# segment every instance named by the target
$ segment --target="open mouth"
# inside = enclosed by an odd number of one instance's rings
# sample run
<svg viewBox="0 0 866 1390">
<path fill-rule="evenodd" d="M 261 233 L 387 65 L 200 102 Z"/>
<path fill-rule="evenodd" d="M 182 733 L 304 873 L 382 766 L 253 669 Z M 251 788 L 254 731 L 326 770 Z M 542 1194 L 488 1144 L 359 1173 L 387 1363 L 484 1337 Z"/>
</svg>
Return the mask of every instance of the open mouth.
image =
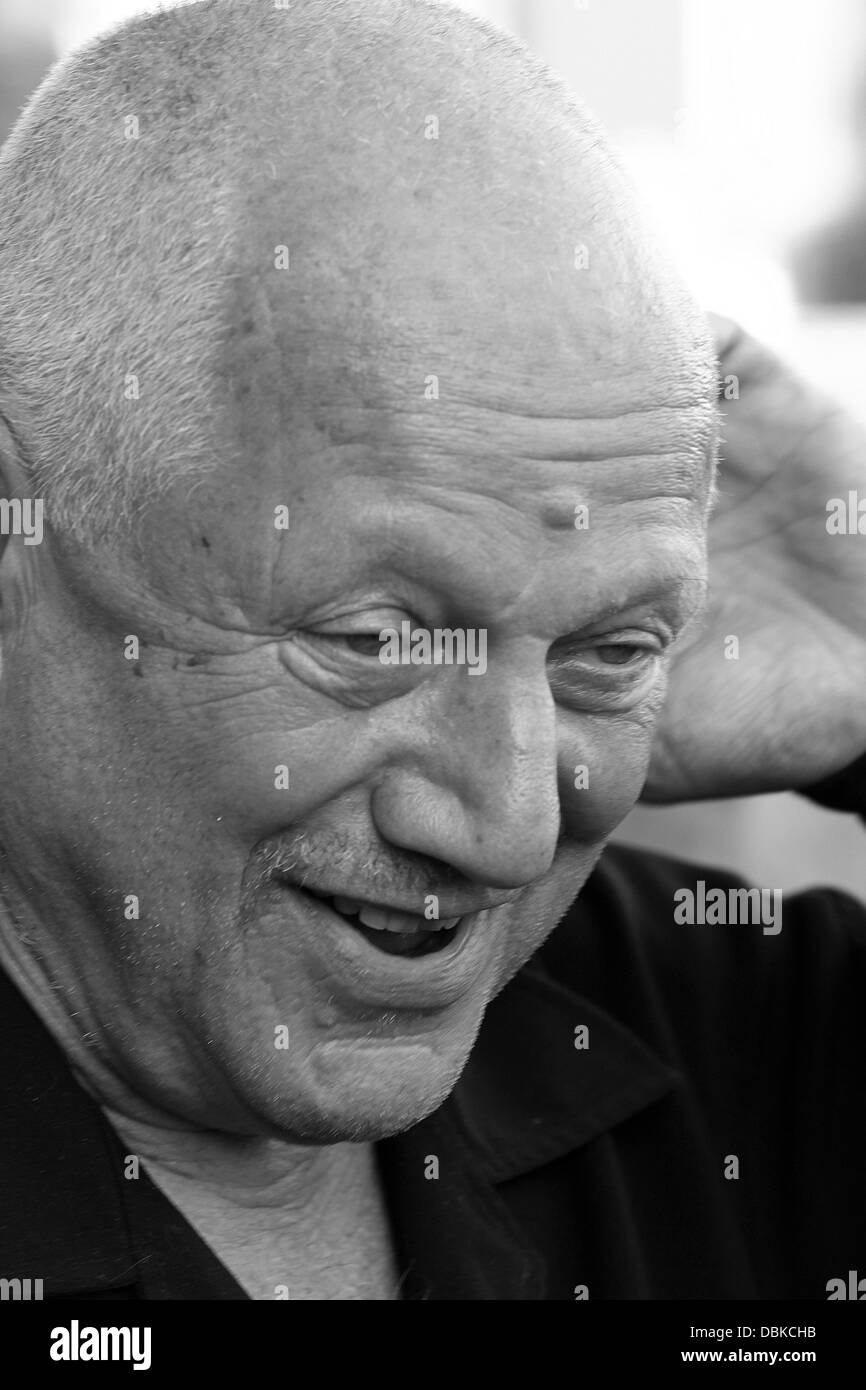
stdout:
<svg viewBox="0 0 866 1390">
<path fill-rule="evenodd" d="M 429 955 L 445 949 L 453 940 L 463 918 L 429 921 L 419 914 L 383 908 L 338 896 L 324 896 L 305 889 L 313 896 L 325 903 L 374 947 L 387 954 L 414 957 Z"/>
</svg>

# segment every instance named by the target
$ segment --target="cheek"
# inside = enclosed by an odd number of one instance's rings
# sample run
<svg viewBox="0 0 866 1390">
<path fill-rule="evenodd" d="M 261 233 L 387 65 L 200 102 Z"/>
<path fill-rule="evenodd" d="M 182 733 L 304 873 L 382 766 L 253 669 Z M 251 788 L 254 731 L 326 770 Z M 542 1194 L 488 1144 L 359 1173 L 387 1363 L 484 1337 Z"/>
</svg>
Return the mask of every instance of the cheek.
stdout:
<svg viewBox="0 0 866 1390">
<path fill-rule="evenodd" d="M 649 715 L 584 719 L 568 716 L 559 738 L 559 783 L 564 835 L 573 842 L 590 848 L 603 842 L 632 809 L 640 794 L 646 778 L 654 729 L 654 717 Z"/>
<path fill-rule="evenodd" d="M 506 933 L 507 946 L 501 954 L 495 991 L 499 991 L 539 948 L 561 920 L 589 877 L 603 848 L 603 844 L 579 845 L 565 840 L 559 847 L 554 864 L 543 880 L 527 890 L 517 906 Z"/>
<path fill-rule="evenodd" d="M 646 779 L 654 728 L 654 715 L 643 713 L 615 719 L 564 717 L 558 743 L 559 794 L 562 814 L 561 841 L 553 867 L 543 881 L 526 891 L 511 922 L 501 960 L 496 989 L 497 993 L 548 937 L 589 878 L 610 835 L 634 807 Z"/>
<path fill-rule="evenodd" d="M 222 831 L 248 844 L 285 830 L 288 825 L 301 821 L 367 775 L 375 759 L 361 715 L 305 722 L 305 711 L 289 707 L 277 692 L 265 691 L 256 696 L 240 695 L 192 707 L 186 712 L 180 737 L 174 739 L 173 747 L 180 752 L 186 776 L 193 778 L 198 806 L 207 819 L 220 822 Z"/>
</svg>

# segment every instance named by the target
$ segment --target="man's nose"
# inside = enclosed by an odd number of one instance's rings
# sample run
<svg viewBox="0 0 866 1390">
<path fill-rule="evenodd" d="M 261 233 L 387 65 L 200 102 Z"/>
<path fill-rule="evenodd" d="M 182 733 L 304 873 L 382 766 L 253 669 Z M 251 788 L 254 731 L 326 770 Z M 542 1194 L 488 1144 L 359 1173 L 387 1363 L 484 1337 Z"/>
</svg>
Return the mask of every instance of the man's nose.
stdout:
<svg viewBox="0 0 866 1390">
<path fill-rule="evenodd" d="M 440 860 L 473 881 L 504 888 L 521 887 L 548 872 L 554 857 L 560 829 L 560 808 L 557 783 L 556 710 L 545 675 L 497 675 L 492 664 L 480 675 L 453 671 L 435 694 L 428 686 L 417 703 L 411 738 L 374 793 L 371 812 L 378 830 L 391 844 Z"/>
</svg>

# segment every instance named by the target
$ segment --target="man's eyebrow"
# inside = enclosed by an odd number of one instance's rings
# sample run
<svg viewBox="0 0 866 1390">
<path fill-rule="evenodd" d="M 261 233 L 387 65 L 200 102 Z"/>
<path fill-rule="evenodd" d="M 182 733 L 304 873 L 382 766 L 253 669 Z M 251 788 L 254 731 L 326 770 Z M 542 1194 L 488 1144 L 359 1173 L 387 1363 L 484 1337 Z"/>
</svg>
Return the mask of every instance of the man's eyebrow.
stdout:
<svg viewBox="0 0 866 1390">
<path fill-rule="evenodd" d="M 679 569 L 665 576 L 650 578 L 645 576 L 635 579 L 616 600 L 603 605 L 584 627 L 595 625 L 633 609 L 643 606 L 655 605 L 685 623 L 702 610 L 708 590 L 707 572 L 692 573 Z"/>
</svg>

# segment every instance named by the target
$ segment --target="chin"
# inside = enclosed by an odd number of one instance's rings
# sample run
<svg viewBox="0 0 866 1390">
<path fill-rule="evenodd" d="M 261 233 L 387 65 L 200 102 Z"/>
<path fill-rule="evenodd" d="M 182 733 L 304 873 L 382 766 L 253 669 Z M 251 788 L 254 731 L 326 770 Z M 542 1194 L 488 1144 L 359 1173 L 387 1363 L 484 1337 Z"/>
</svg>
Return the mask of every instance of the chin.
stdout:
<svg viewBox="0 0 866 1390">
<path fill-rule="evenodd" d="M 429 1041 L 347 1039 L 316 1044 L 300 1076 L 293 1080 L 291 1095 L 274 1095 L 257 1107 L 280 1137 L 293 1143 L 322 1144 L 349 1142 L 372 1143 L 404 1132 L 438 1108 L 452 1091 L 467 1061 L 474 1038 L 463 1048 L 444 1052 Z"/>
</svg>

